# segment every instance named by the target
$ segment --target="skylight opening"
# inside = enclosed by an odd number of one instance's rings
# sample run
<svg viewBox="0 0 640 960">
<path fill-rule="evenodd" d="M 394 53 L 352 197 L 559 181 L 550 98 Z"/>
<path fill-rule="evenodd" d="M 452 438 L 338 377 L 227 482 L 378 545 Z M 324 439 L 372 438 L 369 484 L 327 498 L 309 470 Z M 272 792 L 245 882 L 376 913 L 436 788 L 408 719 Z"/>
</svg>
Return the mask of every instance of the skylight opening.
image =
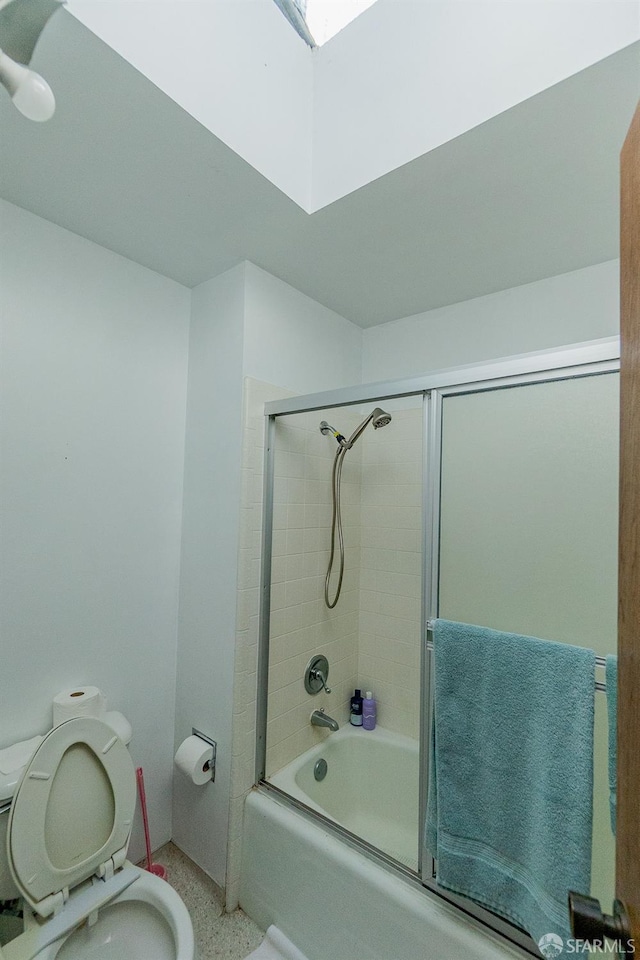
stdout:
<svg viewBox="0 0 640 960">
<path fill-rule="evenodd" d="M 309 30 L 317 45 L 321 46 L 330 39 L 373 4 L 376 0 L 307 0 L 306 6 L 305 17 Z"/>
</svg>

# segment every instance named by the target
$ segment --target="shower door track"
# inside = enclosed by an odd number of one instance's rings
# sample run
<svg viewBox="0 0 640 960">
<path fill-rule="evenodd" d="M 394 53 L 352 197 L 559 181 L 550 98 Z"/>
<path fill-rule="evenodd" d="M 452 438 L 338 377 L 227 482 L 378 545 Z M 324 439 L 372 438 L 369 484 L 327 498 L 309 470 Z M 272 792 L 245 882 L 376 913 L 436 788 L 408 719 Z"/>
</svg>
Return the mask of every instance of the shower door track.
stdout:
<svg viewBox="0 0 640 960">
<path fill-rule="evenodd" d="M 619 338 L 612 337 L 557 349 L 525 354 L 499 360 L 436 371 L 423 377 L 361 385 L 267 402 L 264 409 L 266 421 L 263 491 L 263 528 L 257 682 L 255 783 L 276 798 L 315 820 L 378 863 L 412 883 L 437 895 L 526 951 L 540 957 L 528 936 L 494 914 L 437 886 L 435 882 L 435 864 L 423 842 L 419 846 L 418 873 L 414 874 L 374 847 L 266 781 L 266 749 L 268 682 L 275 424 L 278 416 L 308 412 L 359 403 L 383 402 L 388 399 L 423 395 L 423 570 L 422 574 L 420 764 L 419 824 L 425 823 L 432 707 L 431 663 L 432 647 L 428 623 L 438 617 L 441 434 L 442 404 L 444 397 L 617 372 L 620 368 Z"/>
</svg>

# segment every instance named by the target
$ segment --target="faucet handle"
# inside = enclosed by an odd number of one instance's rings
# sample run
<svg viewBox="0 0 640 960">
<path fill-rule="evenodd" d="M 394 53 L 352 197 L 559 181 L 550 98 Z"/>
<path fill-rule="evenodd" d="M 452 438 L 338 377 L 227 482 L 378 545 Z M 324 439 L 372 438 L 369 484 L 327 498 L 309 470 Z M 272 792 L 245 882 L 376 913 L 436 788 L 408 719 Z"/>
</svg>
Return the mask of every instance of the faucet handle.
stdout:
<svg viewBox="0 0 640 960">
<path fill-rule="evenodd" d="M 327 693 L 331 693 L 331 689 L 327 683 L 329 672 L 329 666 L 327 658 L 322 655 L 314 655 L 310 660 L 305 670 L 304 679 L 304 683 L 307 693 L 314 695 L 323 690 Z"/>
<path fill-rule="evenodd" d="M 331 689 L 327 685 L 325 676 L 320 668 L 315 668 L 310 671 L 310 676 L 312 680 L 316 680 L 320 681 L 321 686 L 327 694 L 331 693 Z"/>
</svg>

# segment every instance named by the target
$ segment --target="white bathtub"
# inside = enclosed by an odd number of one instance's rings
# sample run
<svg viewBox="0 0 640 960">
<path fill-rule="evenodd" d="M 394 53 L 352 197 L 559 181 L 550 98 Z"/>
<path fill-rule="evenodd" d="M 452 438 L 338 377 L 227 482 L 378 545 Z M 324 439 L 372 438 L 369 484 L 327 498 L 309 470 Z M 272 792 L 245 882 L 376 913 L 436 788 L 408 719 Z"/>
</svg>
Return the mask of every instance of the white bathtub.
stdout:
<svg viewBox="0 0 640 960">
<path fill-rule="evenodd" d="M 419 833 L 418 825 L 419 761 L 417 741 L 381 728 L 371 731 L 347 725 L 335 733 L 330 734 L 324 742 L 307 751 L 271 778 L 270 782 L 301 802 L 328 817 L 412 869 L 417 870 Z M 314 776 L 314 766 L 320 758 L 327 762 L 327 773 L 323 780 L 317 781 Z"/>
<path fill-rule="evenodd" d="M 524 956 L 477 923 L 429 892 L 401 879 L 323 829 L 318 823 L 257 788 L 250 793 L 245 804 L 240 899 L 241 908 L 264 930 L 274 923 L 309 960 L 518 960 Z"/>
<path fill-rule="evenodd" d="M 326 830 L 320 822 L 290 806 L 264 788 L 255 788 L 246 799 L 244 818 L 240 905 L 263 930 L 274 924 L 311 960 L 511 960 L 524 955 L 479 924 L 418 884 L 403 879 Z M 271 778 L 272 784 L 406 863 L 416 864 L 418 837 L 418 743 L 380 729 L 370 732 L 347 727 L 330 736 Z M 327 777 L 318 783 L 313 776 L 314 764 L 322 757 L 328 762 Z"/>
</svg>

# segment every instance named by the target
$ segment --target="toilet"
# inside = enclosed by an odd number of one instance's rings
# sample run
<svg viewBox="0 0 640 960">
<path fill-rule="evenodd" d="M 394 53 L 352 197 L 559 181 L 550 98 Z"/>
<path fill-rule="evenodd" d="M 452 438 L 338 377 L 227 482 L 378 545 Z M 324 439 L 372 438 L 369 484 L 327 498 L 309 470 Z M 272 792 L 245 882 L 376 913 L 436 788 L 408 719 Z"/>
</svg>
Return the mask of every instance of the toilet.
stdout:
<svg viewBox="0 0 640 960">
<path fill-rule="evenodd" d="M 136 801 L 136 775 L 129 751 L 114 729 L 102 720 L 82 717 L 65 721 L 45 735 L 15 783 L 0 783 L 0 804 L 13 798 L 8 812 L 0 815 L 0 842 L 6 832 L 6 857 L 0 856 L 0 899 L 24 898 L 24 932 L 0 949 L 1 960 L 166 960 L 195 960 L 193 928 L 185 905 L 168 883 L 126 860 Z"/>
</svg>

